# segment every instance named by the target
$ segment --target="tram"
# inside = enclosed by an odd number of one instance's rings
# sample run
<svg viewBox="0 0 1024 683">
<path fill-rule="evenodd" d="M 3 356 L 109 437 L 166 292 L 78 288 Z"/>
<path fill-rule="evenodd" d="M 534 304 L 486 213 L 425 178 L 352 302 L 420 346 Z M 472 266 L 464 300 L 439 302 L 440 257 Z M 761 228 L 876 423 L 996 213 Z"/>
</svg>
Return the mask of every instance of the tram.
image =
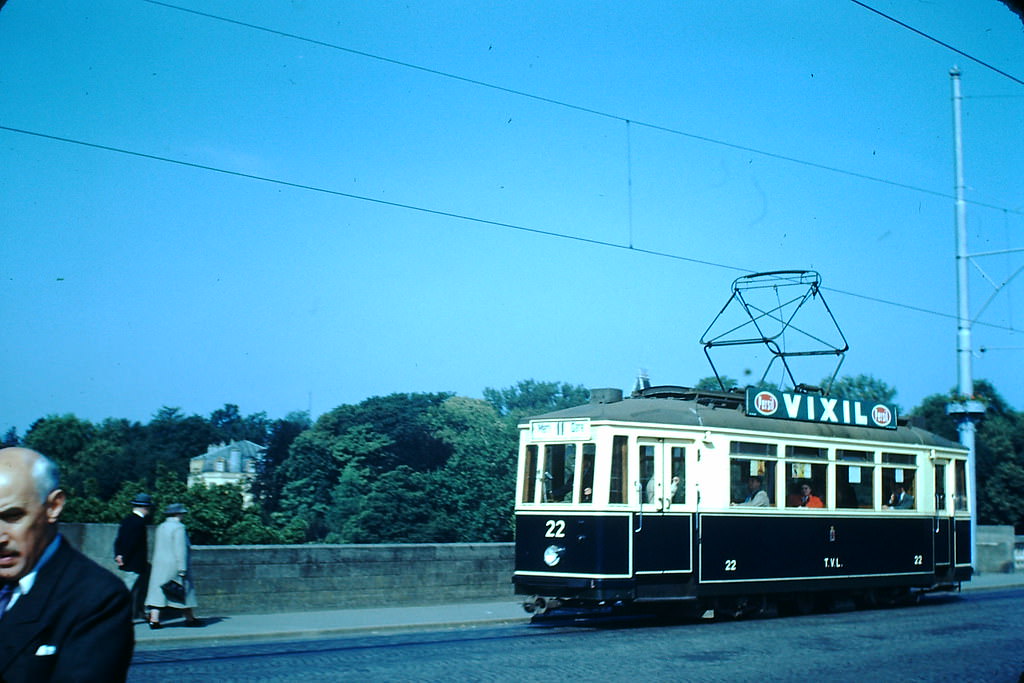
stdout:
<svg viewBox="0 0 1024 683">
<path fill-rule="evenodd" d="M 516 528 L 514 586 L 528 612 L 541 613 L 558 608 L 595 608 L 657 603 L 706 615 L 708 610 L 735 615 L 760 611 L 771 601 L 786 611 L 808 612 L 827 598 L 845 596 L 866 607 L 916 598 L 925 591 L 954 590 L 971 577 L 970 501 L 967 496 L 968 454 L 964 447 L 899 419 L 894 406 L 825 396 L 815 392 L 787 392 L 749 388 L 743 391 L 707 391 L 671 386 L 641 387 L 626 399 L 620 390 L 593 390 L 589 404 L 540 415 L 521 424 L 515 511 Z"/>
</svg>

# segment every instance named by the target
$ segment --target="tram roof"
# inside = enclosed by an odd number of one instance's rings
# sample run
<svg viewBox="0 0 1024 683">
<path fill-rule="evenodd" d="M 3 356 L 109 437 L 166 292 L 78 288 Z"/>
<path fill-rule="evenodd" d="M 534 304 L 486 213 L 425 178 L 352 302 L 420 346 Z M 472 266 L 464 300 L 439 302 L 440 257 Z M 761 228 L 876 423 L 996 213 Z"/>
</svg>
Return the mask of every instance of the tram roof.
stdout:
<svg viewBox="0 0 1024 683">
<path fill-rule="evenodd" d="M 731 402 L 683 398 L 632 397 L 608 403 L 590 403 L 535 416 L 532 420 L 578 419 L 587 418 L 596 422 L 619 422 L 744 430 L 803 436 L 914 445 L 948 449 L 965 450 L 964 446 L 934 433 L 908 424 L 901 424 L 894 430 L 840 424 L 802 421 L 747 415 L 743 407 Z"/>
</svg>

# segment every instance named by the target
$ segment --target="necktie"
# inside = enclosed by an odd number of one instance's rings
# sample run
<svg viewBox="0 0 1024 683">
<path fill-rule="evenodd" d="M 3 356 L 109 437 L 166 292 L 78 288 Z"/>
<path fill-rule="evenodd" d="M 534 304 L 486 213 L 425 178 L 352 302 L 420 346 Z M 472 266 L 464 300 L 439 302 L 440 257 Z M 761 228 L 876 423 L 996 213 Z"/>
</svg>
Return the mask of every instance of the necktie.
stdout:
<svg viewBox="0 0 1024 683">
<path fill-rule="evenodd" d="M 2 582 L 0 585 L 0 617 L 1 619 L 13 594 L 14 588 L 16 584 L 12 582 Z"/>
</svg>

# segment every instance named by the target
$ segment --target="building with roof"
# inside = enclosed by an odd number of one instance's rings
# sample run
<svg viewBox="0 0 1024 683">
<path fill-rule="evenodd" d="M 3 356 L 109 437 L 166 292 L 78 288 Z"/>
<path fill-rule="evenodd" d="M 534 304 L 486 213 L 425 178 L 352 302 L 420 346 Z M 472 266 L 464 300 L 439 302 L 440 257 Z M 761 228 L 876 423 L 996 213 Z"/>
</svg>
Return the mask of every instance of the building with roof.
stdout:
<svg viewBox="0 0 1024 683">
<path fill-rule="evenodd" d="M 245 506 L 251 504 L 250 484 L 258 470 L 258 466 L 267 448 L 247 440 L 241 440 L 228 443 L 211 444 L 206 453 L 191 458 L 188 480 L 188 486 L 201 483 L 209 485 L 238 484 L 243 488 Z"/>
</svg>

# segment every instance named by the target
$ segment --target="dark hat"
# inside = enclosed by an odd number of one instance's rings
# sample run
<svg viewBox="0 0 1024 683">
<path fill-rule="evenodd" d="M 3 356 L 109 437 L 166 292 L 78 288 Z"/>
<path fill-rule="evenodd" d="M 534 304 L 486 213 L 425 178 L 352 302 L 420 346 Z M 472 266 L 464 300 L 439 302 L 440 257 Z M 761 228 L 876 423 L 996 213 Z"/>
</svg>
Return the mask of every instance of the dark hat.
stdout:
<svg viewBox="0 0 1024 683">
<path fill-rule="evenodd" d="M 134 497 L 129 504 L 135 507 L 153 507 L 153 501 L 151 496 L 145 493 L 140 493 Z"/>
<path fill-rule="evenodd" d="M 173 503 L 165 507 L 164 514 L 169 516 L 172 515 L 184 514 L 188 511 L 185 505 L 181 503 Z"/>
</svg>

